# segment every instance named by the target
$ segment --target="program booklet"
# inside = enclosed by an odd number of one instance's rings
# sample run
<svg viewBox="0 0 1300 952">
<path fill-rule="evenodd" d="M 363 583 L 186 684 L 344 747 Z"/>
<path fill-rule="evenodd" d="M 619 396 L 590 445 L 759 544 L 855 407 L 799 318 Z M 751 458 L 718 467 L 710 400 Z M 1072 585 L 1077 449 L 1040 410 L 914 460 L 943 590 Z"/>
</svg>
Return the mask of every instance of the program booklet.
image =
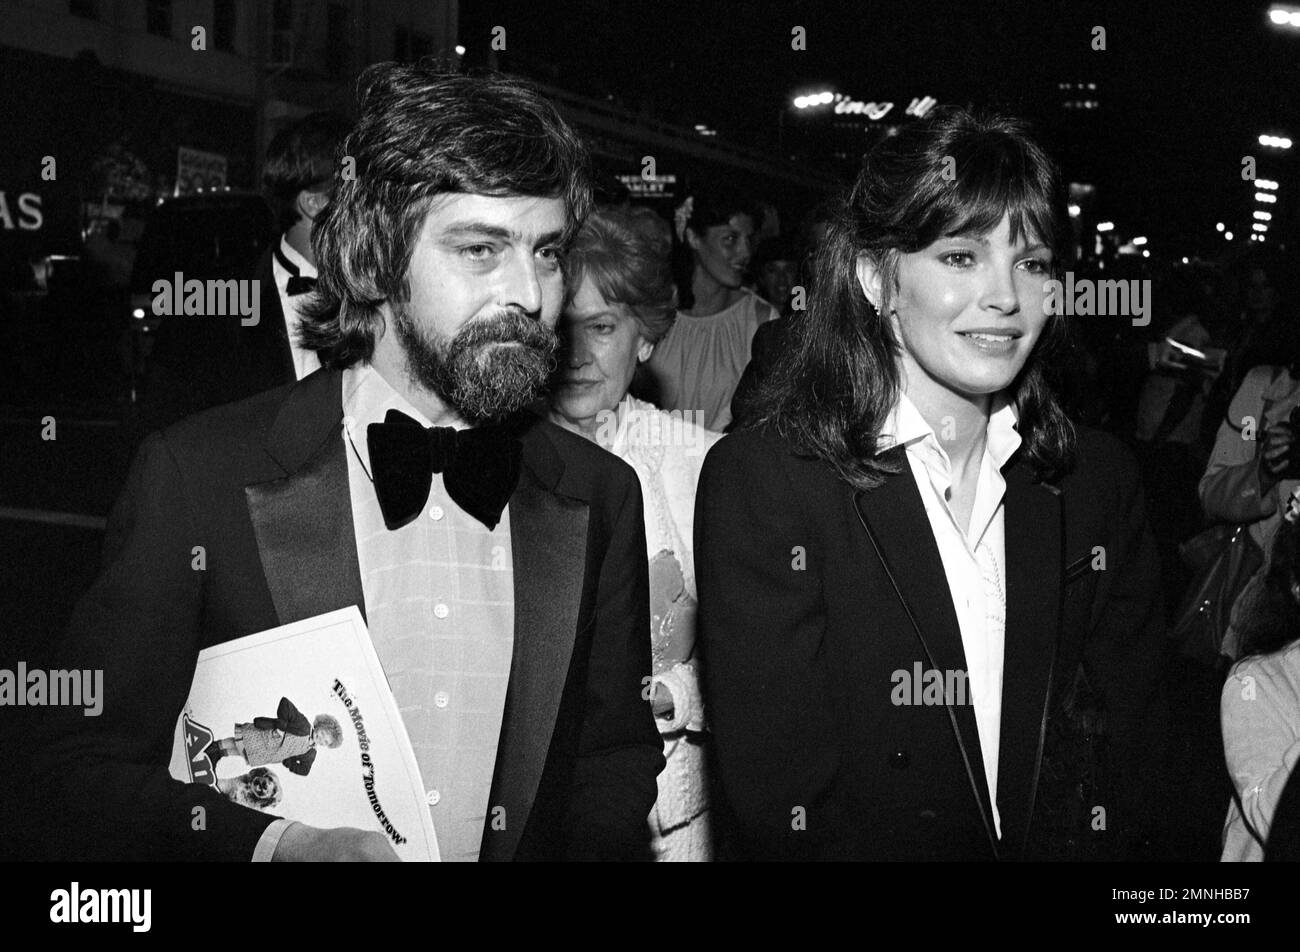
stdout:
<svg viewBox="0 0 1300 952">
<path fill-rule="evenodd" d="M 190 694 L 176 728 L 170 774 L 180 781 L 208 784 L 236 803 L 322 828 L 353 827 L 381 832 L 404 861 L 437 861 L 440 854 L 417 763 L 404 726 L 358 607 L 353 606 L 207 648 L 200 653 Z"/>
</svg>

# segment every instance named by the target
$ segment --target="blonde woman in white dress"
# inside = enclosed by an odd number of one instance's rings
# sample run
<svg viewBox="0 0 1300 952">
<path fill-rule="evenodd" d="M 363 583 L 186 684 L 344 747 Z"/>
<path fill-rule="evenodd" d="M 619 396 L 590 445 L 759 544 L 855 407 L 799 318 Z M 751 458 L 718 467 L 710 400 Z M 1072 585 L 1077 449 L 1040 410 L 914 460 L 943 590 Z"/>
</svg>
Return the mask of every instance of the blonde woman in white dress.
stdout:
<svg viewBox="0 0 1300 952">
<path fill-rule="evenodd" d="M 668 226 L 649 209 L 598 210 L 587 221 L 567 257 L 569 297 L 560 326 L 565 346 L 550 404 L 551 420 L 592 440 L 632 465 L 639 478 L 643 494 L 649 571 L 653 673 L 653 704 L 668 764 L 658 778 L 659 796 L 649 818 L 655 859 L 662 861 L 707 861 L 712 857 L 704 763 L 707 737 L 694 648 L 696 596 L 692 544 L 695 491 L 704 457 L 719 435 L 706 430 L 689 414 L 663 411 L 628 394 L 635 375 L 674 322 L 675 313 Z"/>
</svg>

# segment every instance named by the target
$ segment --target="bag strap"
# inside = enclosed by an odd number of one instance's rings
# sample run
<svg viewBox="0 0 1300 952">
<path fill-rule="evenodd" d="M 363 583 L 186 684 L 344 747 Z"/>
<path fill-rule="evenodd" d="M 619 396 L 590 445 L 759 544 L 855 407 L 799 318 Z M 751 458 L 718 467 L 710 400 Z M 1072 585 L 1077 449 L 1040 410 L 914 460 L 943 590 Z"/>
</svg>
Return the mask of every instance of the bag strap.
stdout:
<svg viewBox="0 0 1300 952">
<path fill-rule="evenodd" d="M 1262 850 L 1268 849 L 1265 842 L 1248 818 L 1239 793 L 1234 783 L 1232 789 L 1233 798 L 1236 805 L 1245 828 Z"/>
</svg>

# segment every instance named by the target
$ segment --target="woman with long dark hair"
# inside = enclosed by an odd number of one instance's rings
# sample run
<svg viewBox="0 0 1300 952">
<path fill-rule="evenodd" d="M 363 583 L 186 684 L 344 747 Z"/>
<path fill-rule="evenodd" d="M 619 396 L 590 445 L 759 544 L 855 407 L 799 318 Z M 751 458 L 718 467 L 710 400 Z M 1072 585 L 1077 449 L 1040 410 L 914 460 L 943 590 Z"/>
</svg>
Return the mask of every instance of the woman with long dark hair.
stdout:
<svg viewBox="0 0 1300 952">
<path fill-rule="evenodd" d="M 697 501 L 696 548 L 701 643 L 721 786 L 735 820 L 739 854 L 762 858 L 977 859 L 1054 855 L 1053 828 L 1070 823 L 1059 781 L 1073 766 L 1052 761 L 1059 711 L 1081 668 L 1106 708 L 1114 762 L 1131 768 L 1162 642 L 1155 556 L 1132 459 L 1114 439 L 1071 426 L 1045 381 L 1044 371 L 1065 319 L 1049 314 L 1049 281 L 1061 274 L 1070 245 L 1060 180 L 1054 164 L 1016 121 L 945 110 L 886 139 L 869 154 L 816 259 L 809 312 L 792 326 L 790 352 L 773 366 L 753 401 L 752 427 L 722 439 L 706 460 Z M 1089 790 L 1110 840 L 1135 820 L 1135 771 L 1124 770 L 1111 789 Z"/>
</svg>

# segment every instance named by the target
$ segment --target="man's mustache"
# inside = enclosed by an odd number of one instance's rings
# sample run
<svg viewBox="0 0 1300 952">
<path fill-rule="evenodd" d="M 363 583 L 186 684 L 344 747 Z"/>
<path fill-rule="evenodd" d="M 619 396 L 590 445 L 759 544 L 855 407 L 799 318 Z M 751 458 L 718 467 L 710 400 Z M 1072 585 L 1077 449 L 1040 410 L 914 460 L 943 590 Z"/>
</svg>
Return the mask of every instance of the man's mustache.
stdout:
<svg viewBox="0 0 1300 952">
<path fill-rule="evenodd" d="M 456 334 L 455 343 L 462 346 L 476 347 L 491 343 L 506 343 L 517 342 L 527 346 L 545 348 L 558 345 L 558 337 L 555 331 L 538 320 L 518 311 L 505 311 L 486 317 L 479 318 L 469 322 Z"/>
</svg>

